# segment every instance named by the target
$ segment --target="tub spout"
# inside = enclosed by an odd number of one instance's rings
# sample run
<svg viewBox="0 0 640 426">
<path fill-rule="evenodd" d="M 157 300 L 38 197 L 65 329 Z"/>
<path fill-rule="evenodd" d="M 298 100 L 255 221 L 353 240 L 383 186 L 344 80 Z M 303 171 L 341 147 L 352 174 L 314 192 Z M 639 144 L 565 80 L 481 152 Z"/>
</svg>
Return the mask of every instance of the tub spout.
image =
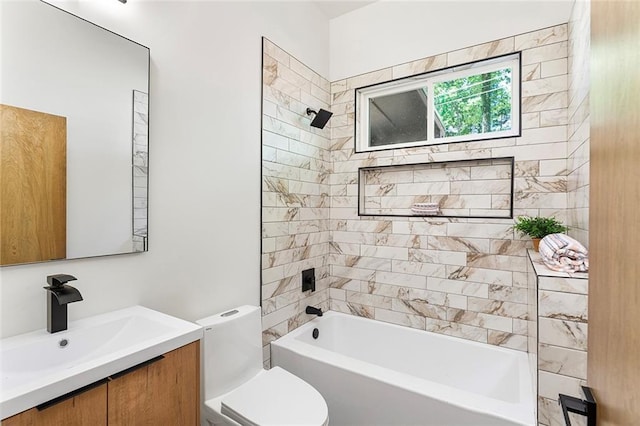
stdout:
<svg viewBox="0 0 640 426">
<path fill-rule="evenodd" d="M 307 314 L 322 316 L 323 314 L 322 310 L 319 308 L 318 308 L 311 306 L 307 306 L 305 312 Z"/>
</svg>

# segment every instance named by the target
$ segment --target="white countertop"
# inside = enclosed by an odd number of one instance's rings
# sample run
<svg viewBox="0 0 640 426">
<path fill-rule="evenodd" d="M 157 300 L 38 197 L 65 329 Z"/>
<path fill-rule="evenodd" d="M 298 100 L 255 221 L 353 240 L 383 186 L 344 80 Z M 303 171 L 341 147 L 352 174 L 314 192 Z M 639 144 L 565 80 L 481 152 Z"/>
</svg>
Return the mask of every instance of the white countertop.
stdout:
<svg viewBox="0 0 640 426">
<path fill-rule="evenodd" d="M 199 325 L 140 306 L 128 308 L 70 322 L 67 330 L 51 334 L 44 329 L 0 340 L 0 419 L 6 418 L 85 386 L 202 338 L 202 329 Z M 66 345 L 60 345 L 65 339 Z"/>
</svg>

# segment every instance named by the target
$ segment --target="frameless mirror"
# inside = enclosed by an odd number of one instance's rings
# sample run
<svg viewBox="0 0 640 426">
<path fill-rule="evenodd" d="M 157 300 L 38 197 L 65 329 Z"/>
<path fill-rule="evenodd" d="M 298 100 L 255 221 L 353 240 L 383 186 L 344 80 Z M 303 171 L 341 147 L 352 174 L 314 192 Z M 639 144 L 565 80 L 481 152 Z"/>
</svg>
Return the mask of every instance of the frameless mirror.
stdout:
<svg viewBox="0 0 640 426">
<path fill-rule="evenodd" d="M 149 49 L 143 46 L 39 0 L 1 3 L 1 92 L 0 185 L 0 264 L 4 265 L 147 251 L 148 130 Z"/>
</svg>

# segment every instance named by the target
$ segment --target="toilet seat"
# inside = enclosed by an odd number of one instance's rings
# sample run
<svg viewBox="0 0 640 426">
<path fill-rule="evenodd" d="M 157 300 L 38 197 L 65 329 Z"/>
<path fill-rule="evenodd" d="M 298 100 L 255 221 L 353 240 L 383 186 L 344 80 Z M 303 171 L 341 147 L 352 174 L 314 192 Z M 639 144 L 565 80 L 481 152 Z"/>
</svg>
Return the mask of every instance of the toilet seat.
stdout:
<svg viewBox="0 0 640 426">
<path fill-rule="evenodd" d="M 304 426 L 324 426 L 328 424 L 328 410 L 325 400 L 318 391 L 298 377 L 279 367 L 275 367 L 258 375 L 224 396 L 221 400 L 221 413 L 244 426 L 283 426 L 287 425 Z"/>
</svg>

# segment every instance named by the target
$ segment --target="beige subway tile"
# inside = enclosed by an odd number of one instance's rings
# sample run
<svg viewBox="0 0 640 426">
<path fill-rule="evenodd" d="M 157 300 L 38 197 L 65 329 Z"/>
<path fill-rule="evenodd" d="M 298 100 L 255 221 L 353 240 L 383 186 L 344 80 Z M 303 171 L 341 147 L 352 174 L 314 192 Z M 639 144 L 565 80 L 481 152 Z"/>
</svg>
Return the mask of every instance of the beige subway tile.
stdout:
<svg viewBox="0 0 640 426">
<path fill-rule="evenodd" d="M 503 331 L 488 330 L 488 343 L 498 346 L 504 347 L 521 351 L 527 351 L 527 336 L 512 333 Z"/>
<path fill-rule="evenodd" d="M 496 330 L 511 333 L 513 329 L 512 320 L 511 318 L 476 312 L 452 308 L 448 308 L 447 311 L 447 320 L 452 322 L 475 326 L 493 330 Z"/>
<path fill-rule="evenodd" d="M 566 41 L 560 42 L 542 46 L 523 50 L 522 55 L 522 65 L 528 65 L 534 63 L 555 60 L 555 59 L 566 58 L 568 53 L 568 45 Z"/>
<path fill-rule="evenodd" d="M 420 299 L 405 298 L 403 299 L 393 299 L 392 306 L 392 310 L 399 312 L 416 315 L 428 318 L 441 319 L 446 319 L 446 310 L 444 307 L 433 304 L 426 300 Z"/>
<path fill-rule="evenodd" d="M 512 37 L 502 39 L 478 45 L 450 52 L 447 55 L 447 60 L 448 66 L 451 66 L 493 57 L 513 52 L 514 50 L 514 38 Z"/>
<path fill-rule="evenodd" d="M 568 73 L 568 62 L 567 58 L 561 58 L 554 60 L 550 61 L 542 62 L 541 67 L 541 77 L 544 78 L 549 77 L 566 74 Z"/>
<path fill-rule="evenodd" d="M 494 155 L 499 156 L 517 156 L 519 161 L 545 160 L 550 159 L 559 159 L 566 158 L 566 154 L 567 146 L 566 142 L 554 142 L 552 143 L 540 143 L 525 145 L 514 147 L 497 148 L 493 150 Z"/>
<path fill-rule="evenodd" d="M 339 92 L 343 92 L 347 90 L 346 79 L 342 79 L 342 80 L 335 81 L 331 83 L 331 94 L 337 93 Z"/>
<path fill-rule="evenodd" d="M 540 161 L 540 170 L 539 172 L 540 176 L 561 176 L 567 174 L 567 161 L 564 159 L 558 159 L 554 160 L 544 160 Z"/>
<path fill-rule="evenodd" d="M 446 53 L 441 55 L 433 56 L 402 64 L 394 66 L 392 69 L 392 77 L 395 79 L 418 74 L 441 69 L 447 67 L 447 57 Z"/>
<path fill-rule="evenodd" d="M 392 222 L 392 233 L 405 234 L 432 235 L 439 235 L 443 236 L 447 234 L 447 223 L 442 221 L 441 219 L 426 219 L 425 217 L 424 221 L 402 221 L 396 220 Z"/>
<path fill-rule="evenodd" d="M 567 176 L 562 176 L 544 177 L 533 177 L 515 178 L 515 190 L 520 197 L 527 193 L 545 193 L 549 192 L 558 193 L 566 193 L 567 185 Z"/>
<path fill-rule="evenodd" d="M 330 309 L 339 312 L 350 314 L 367 318 L 374 318 L 374 312 L 375 308 L 363 305 L 353 303 L 349 303 L 344 301 L 331 299 L 330 304 Z"/>
<path fill-rule="evenodd" d="M 565 347 L 571 349 L 586 350 L 587 346 L 587 325 L 586 323 L 563 320 L 554 319 L 543 317 L 539 317 L 539 339 L 540 343 L 545 343 L 551 345 Z"/>
<path fill-rule="evenodd" d="M 351 267 L 344 267 L 335 265 L 331 265 L 332 276 L 358 280 L 367 281 L 374 280 L 376 275 L 376 271 L 372 270 L 355 268 Z"/>
<path fill-rule="evenodd" d="M 515 50 L 519 50 L 528 49 L 554 43 L 565 41 L 568 39 L 567 23 L 555 26 L 515 36 L 515 44 L 514 46 Z"/>
<path fill-rule="evenodd" d="M 553 93 L 566 91 L 568 82 L 566 75 L 560 75 L 556 76 L 543 78 L 531 81 L 526 81 L 522 83 L 522 88 L 521 95 L 523 98 Z"/>
<path fill-rule="evenodd" d="M 426 248 L 433 250 L 447 250 L 452 251 L 475 252 L 489 252 L 489 239 L 456 237 L 436 236 L 429 235 Z"/>
<path fill-rule="evenodd" d="M 489 292 L 488 299 L 527 304 L 528 300 L 527 295 L 528 289 L 518 287 L 510 286 L 504 286 L 492 284 L 489 287 Z"/>
<path fill-rule="evenodd" d="M 346 302 L 353 303 L 373 307 L 387 309 L 391 309 L 392 304 L 392 300 L 396 300 L 390 297 L 365 293 L 358 292 L 354 291 L 346 291 Z"/>
<path fill-rule="evenodd" d="M 521 80 L 524 82 L 539 79 L 541 75 L 541 63 L 534 63 L 526 66 L 522 66 L 522 72 Z"/>
<path fill-rule="evenodd" d="M 544 344 L 540 344 L 538 350 L 538 365 L 540 370 L 586 380 L 587 368 L 587 352 Z"/>
<path fill-rule="evenodd" d="M 427 263 L 412 261 L 392 260 L 391 267 L 392 272 L 425 276 L 440 277 L 444 277 L 446 269 L 445 265 L 434 263 Z"/>
<path fill-rule="evenodd" d="M 434 291 L 457 294 L 467 296 L 471 296 L 485 298 L 488 296 L 488 285 L 484 284 L 465 281 L 460 281 L 431 277 L 427 277 L 427 289 Z"/>
<path fill-rule="evenodd" d="M 487 330 L 483 328 L 445 321 L 429 318 L 427 318 L 425 326 L 427 331 L 429 331 L 466 339 L 483 343 L 487 343 Z"/>
<path fill-rule="evenodd" d="M 587 307 L 588 303 L 586 295 L 543 290 L 538 291 L 538 316 L 543 317 L 581 322 L 587 322 Z"/>
<path fill-rule="evenodd" d="M 556 93 L 551 93 L 526 97 L 522 97 L 522 113 L 528 113 L 562 108 L 566 108 L 568 104 L 568 99 L 567 92 L 554 92 Z"/>
<path fill-rule="evenodd" d="M 583 380 L 558 374 L 551 373 L 544 371 L 539 371 L 539 395 L 546 398 L 553 399 L 557 399 L 560 393 L 578 397 L 582 396 L 581 386 L 586 385 L 586 382 Z"/>
<path fill-rule="evenodd" d="M 346 86 L 349 91 L 353 92 L 352 89 L 356 89 L 360 87 L 367 86 L 388 81 L 393 79 L 393 70 L 390 66 L 389 68 L 387 68 L 347 78 Z"/>
<path fill-rule="evenodd" d="M 396 285 L 405 287 L 418 288 L 426 288 L 427 282 L 427 277 L 423 276 L 390 272 L 381 271 L 377 271 L 375 278 L 376 282 L 387 284 Z"/>
<path fill-rule="evenodd" d="M 447 278 L 449 279 L 461 281 L 470 281 L 488 284 L 508 285 L 512 285 L 513 281 L 513 273 L 508 271 L 461 266 L 447 266 Z"/>
<path fill-rule="evenodd" d="M 472 311 L 513 318 L 522 319 L 527 319 L 528 315 L 528 306 L 524 304 L 509 302 L 492 300 L 484 298 L 472 297 L 468 297 L 468 310 Z"/>
<path fill-rule="evenodd" d="M 410 327 L 424 330 L 425 326 L 425 318 L 421 316 L 397 312 L 390 310 L 375 308 L 375 319 L 380 321 L 387 322 Z"/>
<path fill-rule="evenodd" d="M 378 257 L 389 259 L 408 260 L 408 248 L 394 247 L 375 246 L 361 245 L 361 256 Z"/>
</svg>

